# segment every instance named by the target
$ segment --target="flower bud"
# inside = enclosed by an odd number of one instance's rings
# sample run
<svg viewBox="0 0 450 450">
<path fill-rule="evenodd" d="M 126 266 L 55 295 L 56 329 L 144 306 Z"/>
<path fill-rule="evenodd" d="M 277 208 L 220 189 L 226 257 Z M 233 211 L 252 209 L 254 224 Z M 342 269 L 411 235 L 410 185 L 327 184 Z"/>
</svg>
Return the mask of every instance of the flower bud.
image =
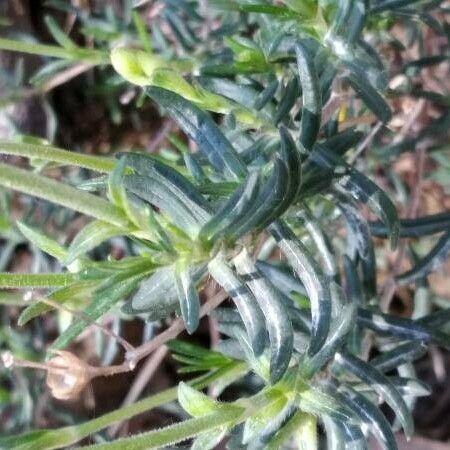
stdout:
<svg viewBox="0 0 450 450">
<path fill-rule="evenodd" d="M 80 394 L 92 377 L 88 365 L 70 352 L 64 351 L 53 351 L 58 355 L 51 359 L 48 363 L 46 382 L 53 396 L 58 399 L 63 400 L 68 400 L 73 398 Z"/>
</svg>

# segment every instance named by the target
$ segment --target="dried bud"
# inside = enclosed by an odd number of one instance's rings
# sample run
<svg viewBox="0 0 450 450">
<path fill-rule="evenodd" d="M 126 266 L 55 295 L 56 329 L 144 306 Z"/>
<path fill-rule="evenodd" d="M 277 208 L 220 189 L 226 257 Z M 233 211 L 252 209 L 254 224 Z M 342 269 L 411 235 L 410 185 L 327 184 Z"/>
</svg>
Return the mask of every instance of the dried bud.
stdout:
<svg viewBox="0 0 450 450">
<path fill-rule="evenodd" d="M 1 357 L 0 358 L 4 367 L 7 369 L 9 369 L 13 367 L 14 365 L 14 358 L 13 354 L 9 351 L 6 351 L 1 353 Z"/>
<path fill-rule="evenodd" d="M 92 377 L 90 366 L 71 353 L 66 351 L 54 351 L 57 355 L 48 362 L 48 369 L 46 382 L 53 396 L 58 399 L 63 400 L 68 400 L 73 398 L 80 394 Z"/>
</svg>

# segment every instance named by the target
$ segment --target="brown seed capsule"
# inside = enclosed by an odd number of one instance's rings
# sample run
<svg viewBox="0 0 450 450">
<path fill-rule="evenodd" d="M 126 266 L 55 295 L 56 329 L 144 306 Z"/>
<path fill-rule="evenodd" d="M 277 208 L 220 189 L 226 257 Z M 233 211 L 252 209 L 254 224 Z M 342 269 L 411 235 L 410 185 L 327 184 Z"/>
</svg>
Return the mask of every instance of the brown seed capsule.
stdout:
<svg viewBox="0 0 450 450">
<path fill-rule="evenodd" d="M 79 395 L 91 379 L 93 374 L 91 373 L 90 366 L 71 353 L 66 351 L 53 351 L 57 355 L 48 362 L 46 382 L 53 396 L 58 399 L 63 400 L 68 400 L 74 398 Z"/>
</svg>

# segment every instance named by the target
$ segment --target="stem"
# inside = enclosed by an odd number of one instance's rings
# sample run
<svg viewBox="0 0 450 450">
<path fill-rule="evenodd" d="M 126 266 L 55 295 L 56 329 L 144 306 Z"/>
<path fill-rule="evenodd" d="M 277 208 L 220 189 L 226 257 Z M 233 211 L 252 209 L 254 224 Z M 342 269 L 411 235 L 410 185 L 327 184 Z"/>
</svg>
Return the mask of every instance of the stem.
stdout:
<svg viewBox="0 0 450 450">
<path fill-rule="evenodd" d="M 0 289 L 13 289 L 36 288 L 45 288 L 57 286 L 67 286 L 77 279 L 77 275 L 72 273 L 52 274 L 54 273 L 46 274 L 32 274 L 10 273 L 0 273 Z"/>
<path fill-rule="evenodd" d="M 40 297 L 36 299 L 36 302 L 41 302 L 50 306 L 58 310 L 64 311 L 74 316 L 80 318 L 85 321 L 99 330 L 108 337 L 109 337 L 117 341 L 123 347 L 126 352 L 134 352 L 134 347 L 130 343 L 117 334 L 100 324 L 93 320 L 86 314 L 82 311 L 76 311 L 69 308 L 64 305 L 45 297 Z M 104 371 L 108 367 L 102 368 Z"/>
<path fill-rule="evenodd" d="M 30 158 L 34 158 L 64 164 L 72 165 L 104 173 L 109 173 L 114 169 L 115 163 L 114 159 L 82 154 L 65 150 L 50 146 L 24 143 L 9 142 L 0 140 L 0 153 L 10 155 L 16 155 Z"/>
<path fill-rule="evenodd" d="M 162 345 L 178 336 L 185 328 L 183 320 L 179 318 L 174 321 L 170 327 L 145 344 L 140 346 L 135 349 L 132 355 L 129 355 L 130 359 L 137 361 L 142 359 Z M 200 311 L 200 318 L 208 314 L 224 301 L 229 296 L 226 292 L 222 290 L 204 304 Z"/>
<path fill-rule="evenodd" d="M 145 387 L 148 386 L 150 382 L 168 353 L 168 349 L 167 346 L 161 346 L 158 350 L 151 355 L 135 378 L 125 398 L 122 403 L 123 407 L 131 404 L 135 402 L 141 394 Z M 126 422 L 122 422 L 111 426 L 108 430 L 108 435 L 112 437 L 116 435 L 120 429 L 126 425 Z"/>
<path fill-rule="evenodd" d="M 137 402 L 131 405 L 114 410 L 104 415 L 81 424 L 47 431 L 43 430 L 39 437 L 30 440 L 27 434 L 12 437 L 16 443 L 17 449 L 24 450 L 34 450 L 38 448 L 41 450 L 50 450 L 69 447 L 82 439 L 111 425 L 131 418 L 135 416 L 173 401 L 177 398 L 177 386 L 151 396 Z M 203 389 L 215 381 L 227 376 L 231 372 L 241 365 L 246 364 L 234 362 L 212 373 L 197 378 L 188 383 L 196 389 Z M 3 442 L 0 438 L 0 447 Z"/>
<path fill-rule="evenodd" d="M 9 39 L 0 38 L 0 49 L 9 51 L 25 53 L 49 57 L 72 60 L 87 60 L 95 62 L 99 64 L 105 63 L 109 63 L 109 56 L 105 53 L 100 51 L 80 48 L 73 50 L 69 50 L 62 47 L 34 43 Z"/>
<path fill-rule="evenodd" d="M 116 207 L 100 197 L 79 190 L 70 186 L 25 170 L 16 168 L 5 164 L 0 164 L 0 185 L 27 194 L 44 199 L 103 221 L 122 227 L 128 227 L 129 223 L 125 215 Z"/>
<path fill-rule="evenodd" d="M 162 429 L 140 434 L 136 437 L 131 437 L 117 440 L 113 442 L 83 447 L 82 448 L 94 450 L 121 450 L 125 448 L 128 450 L 146 450 L 163 447 L 187 440 L 200 434 L 220 427 L 225 426 L 231 422 L 236 422 L 236 411 L 232 410 L 226 410 L 196 418 L 190 419 Z"/>
<path fill-rule="evenodd" d="M 299 423 L 297 428 L 298 448 L 300 450 L 317 450 L 318 446 L 317 431 L 317 418 L 310 414 L 302 414 L 302 419 Z"/>
</svg>

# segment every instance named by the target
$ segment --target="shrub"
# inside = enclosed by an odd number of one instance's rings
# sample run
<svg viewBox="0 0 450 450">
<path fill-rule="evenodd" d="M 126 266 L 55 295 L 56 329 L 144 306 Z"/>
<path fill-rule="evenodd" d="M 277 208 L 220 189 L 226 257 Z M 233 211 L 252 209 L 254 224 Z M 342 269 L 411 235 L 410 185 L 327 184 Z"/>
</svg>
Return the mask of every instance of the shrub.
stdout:
<svg viewBox="0 0 450 450">
<path fill-rule="evenodd" d="M 426 307 L 409 319 L 393 314 L 390 305 L 395 286 L 424 283 L 427 275 L 440 267 L 450 253 L 449 213 L 401 220 L 392 199 L 365 173 L 368 162 L 384 163 L 406 151 L 438 148 L 446 136 L 449 120 L 447 96 L 418 87 L 421 72 L 448 59 L 447 53 L 429 55 L 424 51 L 426 32 L 448 37 L 443 1 L 364 0 L 342 1 L 286 0 L 282 1 L 212 0 L 205 9 L 195 1 L 165 0 L 153 22 L 151 37 L 139 13 L 113 30 L 81 17 L 96 43 L 96 49 L 82 48 L 65 35 L 51 16 L 46 21 L 58 47 L 0 38 L 1 49 L 37 54 L 50 58 L 35 77 L 38 87 L 56 73 L 80 63 L 110 77 L 123 88 L 132 86 L 142 92 L 137 103 L 151 100 L 181 131 L 169 137 L 171 148 L 152 154 L 135 151 L 120 152 L 111 158 L 66 151 L 29 137 L 0 143 L 0 153 L 28 158 L 34 171 L 0 163 L 0 186 L 36 197 L 92 218 L 66 248 L 41 229 L 22 222 L 8 224 L 34 246 L 59 261 L 60 271 L 33 274 L 1 273 L 0 284 L 4 289 L 25 289 L 25 296 L 5 295 L 5 301 L 25 307 L 19 318 L 20 326 L 54 308 L 69 311 L 77 316 L 46 351 L 53 356 L 46 364 L 29 361 L 8 351 L 3 354 L 4 366 L 44 368 L 48 385 L 55 398 L 66 399 L 78 394 L 91 379 L 134 370 L 137 363 L 166 343 L 184 373 L 200 374 L 193 380 L 87 422 L 54 430 L 37 430 L 0 439 L 1 448 L 46 449 L 66 447 L 110 425 L 177 399 L 191 418 L 161 429 L 87 447 L 145 449 L 168 446 L 193 438 L 192 449 L 211 449 L 226 437 L 230 448 L 292 448 L 316 449 L 321 435 L 332 449 L 364 449 L 371 434 L 387 449 L 396 449 L 394 430 L 402 428 L 408 439 L 415 432 L 411 412 L 416 398 L 430 393 L 428 387 L 415 376 L 413 363 L 432 343 L 448 348 L 450 340 L 444 329 L 450 318 L 448 309 Z M 179 314 L 166 331 L 137 347 L 100 325 L 95 326 L 124 346 L 124 361 L 120 365 L 93 366 L 65 350 L 86 328 L 120 304 L 124 315 L 156 322 Z M 429 252 L 417 258 L 410 271 L 396 275 L 380 296 L 373 236 L 387 240 L 395 250 L 403 238 L 422 238 L 443 232 Z M 440 116 L 424 124 L 416 136 L 399 138 L 387 125 L 392 117 L 390 103 L 407 96 L 438 104 Z M 212 351 L 174 338 L 184 330 L 195 334 L 202 316 L 212 315 L 222 338 Z M 47 168 L 73 166 L 98 173 L 77 186 L 50 178 Z M 92 251 L 117 236 L 127 243 L 124 258 L 92 259 Z M 398 55 L 415 44 L 419 49 L 419 59 L 388 58 L 390 52 Z M 216 400 L 228 386 L 240 382 L 235 401 Z M 396 418 L 390 423 L 379 407 L 386 402 Z M 400 25 L 408 42 L 399 42 L 393 30 Z M 202 303 L 200 293 L 211 294 L 215 285 L 221 288 Z M 213 385 L 215 395 L 207 396 L 200 389 Z M 380 220 L 368 223 L 368 211 Z M 35 295 L 33 289 L 44 289 L 45 296 Z"/>
</svg>

